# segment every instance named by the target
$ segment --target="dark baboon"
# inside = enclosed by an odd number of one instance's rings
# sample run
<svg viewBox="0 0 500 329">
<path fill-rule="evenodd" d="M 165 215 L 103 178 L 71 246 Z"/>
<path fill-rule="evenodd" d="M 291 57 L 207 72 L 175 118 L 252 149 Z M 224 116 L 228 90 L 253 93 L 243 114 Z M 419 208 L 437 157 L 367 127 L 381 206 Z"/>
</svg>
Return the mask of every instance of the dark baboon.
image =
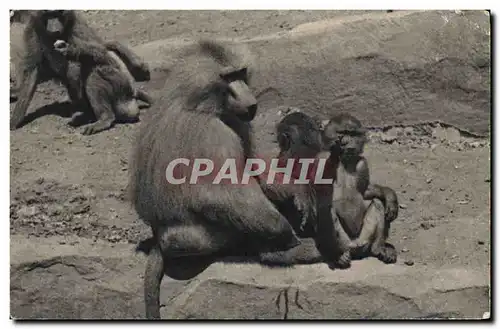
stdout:
<svg viewBox="0 0 500 329">
<path fill-rule="evenodd" d="M 332 118 L 325 128 L 323 133 L 324 139 L 335 138 L 340 139 L 340 162 L 337 168 L 337 173 L 334 188 L 333 207 L 340 221 L 338 228 L 340 243 L 344 252 L 342 257 L 345 261 L 352 256 L 357 258 L 369 255 L 376 257 L 386 263 L 394 263 L 397 259 L 397 254 L 394 247 L 386 243 L 391 222 L 398 216 L 398 202 L 396 194 L 391 188 L 370 183 L 369 169 L 367 160 L 362 156 L 364 146 L 367 140 L 366 131 L 362 126 L 360 121 L 351 115 L 342 113 Z"/>
<path fill-rule="evenodd" d="M 263 189 L 268 197 L 288 220 L 301 239 L 301 244 L 294 248 L 285 251 L 260 254 L 261 262 L 270 265 L 288 265 L 308 263 L 315 263 L 325 261 L 344 267 L 345 263 L 338 263 L 340 254 L 335 223 L 338 219 L 331 211 L 332 192 L 333 185 L 329 184 L 322 185 L 311 182 L 307 184 L 276 184 L 269 185 L 263 184 Z M 297 160 L 302 159 L 315 159 L 308 169 L 308 179 L 314 179 L 319 159 L 326 160 L 322 178 L 335 179 L 335 167 L 338 162 L 339 155 L 334 146 L 337 141 L 331 138 L 326 145 L 322 139 L 319 121 L 301 112 L 294 112 L 284 117 L 278 124 L 276 130 L 278 143 L 280 150 L 278 158 L 284 162 L 293 158 L 296 162 L 291 174 L 292 178 L 299 178 L 302 166 Z M 332 150 L 326 153 L 325 150 Z"/>
<path fill-rule="evenodd" d="M 80 16 L 73 11 L 55 10 L 26 12 L 27 19 L 18 19 L 28 21 L 24 31 L 24 47 L 21 60 L 17 67 L 18 89 L 18 100 L 14 108 L 11 120 L 11 130 L 20 126 L 38 83 L 54 78 L 59 80 L 66 86 L 71 101 L 75 104 L 77 108 L 95 115 L 97 122 L 88 125 L 83 129 L 83 134 L 90 134 L 97 133 L 111 127 L 115 121 L 137 121 L 139 112 L 136 99 L 150 103 L 151 99 L 146 93 L 135 88 L 130 73 L 124 72 L 118 56 L 109 54 L 102 41 Z M 119 47 L 122 54 L 126 53 L 126 47 Z M 70 123 L 76 124 L 78 117 L 74 117 Z M 116 47 L 116 43 L 112 43 L 112 48 Z M 133 58 L 127 61 L 133 62 Z"/>
<path fill-rule="evenodd" d="M 160 284 L 164 275 L 180 279 L 190 278 L 203 270 L 219 257 L 244 255 L 261 251 L 284 250 L 294 247 L 300 243 L 289 223 L 266 197 L 253 176 L 245 186 L 207 182 L 189 184 L 191 165 L 179 165 L 172 175 L 180 174 L 177 178 L 186 177 L 186 182 L 179 184 L 170 184 L 165 173 L 174 159 L 186 158 L 191 161 L 201 158 L 211 159 L 215 164 L 234 158 L 236 168 L 243 168 L 247 159 L 253 155 L 251 127 L 250 123 L 256 114 L 257 102 L 248 85 L 250 64 L 227 47 L 214 41 L 200 41 L 192 53 L 196 56 L 191 62 L 176 66 L 171 75 L 177 86 L 173 88 L 166 88 L 164 94 L 150 110 L 150 115 L 141 126 L 137 141 L 130 163 L 129 196 L 140 218 L 152 228 L 153 236 L 145 273 L 145 294 L 146 314 L 147 318 L 159 318 L 159 298 Z"/>
</svg>

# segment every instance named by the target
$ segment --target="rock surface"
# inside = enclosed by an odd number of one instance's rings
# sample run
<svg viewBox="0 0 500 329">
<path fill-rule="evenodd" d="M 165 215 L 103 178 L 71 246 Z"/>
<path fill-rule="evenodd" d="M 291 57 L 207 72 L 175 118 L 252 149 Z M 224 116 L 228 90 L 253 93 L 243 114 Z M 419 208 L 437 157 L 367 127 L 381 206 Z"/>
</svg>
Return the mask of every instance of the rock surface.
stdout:
<svg viewBox="0 0 500 329">
<path fill-rule="evenodd" d="M 270 269 L 254 264 L 214 264 L 196 278 L 188 282 L 175 281 L 165 278 L 162 287 L 162 318 L 173 319 L 394 319 L 431 317 L 482 318 L 485 313 L 490 311 L 489 273 L 463 268 L 449 268 L 437 269 L 424 266 L 385 265 L 373 259 L 355 262 L 351 269 L 331 271 L 326 265 L 302 266 L 286 269 Z M 132 252 L 133 244 L 116 244 L 112 249 L 103 242 L 93 243 L 87 239 L 80 239 L 77 245 L 60 245 L 55 238 L 44 239 L 31 238 L 28 245 L 24 237 L 11 236 L 11 253 L 18 255 L 11 265 L 11 315 L 15 318 L 116 319 L 134 319 L 143 318 L 142 277 L 145 261 L 143 256 Z M 23 263 L 16 263 L 16 259 L 23 259 Z"/>
<path fill-rule="evenodd" d="M 376 127 L 400 124 L 441 121 L 480 135 L 488 135 L 490 127 L 490 16 L 484 11 L 469 11 L 458 14 L 454 11 L 400 11 L 389 15 L 384 12 L 346 17 L 300 25 L 290 31 L 281 32 L 271 35 L 242 40 L 238 43 L 248 46 L 256 62 L 254 81 L 258 92 L 274 87 L 274 92 L 269 92 L 261 103 L 262 110 L 282 105 L 295 106 L 319 115 L 328 116 L 335 111 L 347 111 L 358 117 L 366 125 Z M 136 47 L 137 52 L 149 62 L 153 68 L 162 72 L 147 86 L 161 88 L 166 78 L 165 71 L 172 65 L 179 51 L 192 44 L 192 40 L 176 38 L 156 41 Z"/>
</svg>

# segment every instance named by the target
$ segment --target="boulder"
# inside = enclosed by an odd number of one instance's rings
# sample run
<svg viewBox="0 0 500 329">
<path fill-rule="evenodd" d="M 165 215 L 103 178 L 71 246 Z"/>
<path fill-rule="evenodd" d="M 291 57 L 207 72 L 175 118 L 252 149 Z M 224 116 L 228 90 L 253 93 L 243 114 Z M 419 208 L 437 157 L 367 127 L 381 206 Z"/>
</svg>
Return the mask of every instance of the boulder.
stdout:
<svg viewBox="0 0 500 329">
<path fill-rule="evenodd" d="M 236 44 L 247 46 L 255 60 L 254 85 L 257 93 L 269 90 L 261 106 L 261 111 L 279 106 L 294 106 L 325 118 L 339 111 L 354 113 L 365 125 L 372 127 L 414 124 L 424 122 L 443 122 L 477 135 L 488 135 L 490 130 L 490 69 L 491 17 L 487 11 L 398 11 L 389 14 L 381 12 L 334 19 L 300 25 L 292 30 L 251 39 L 233 40 Z M 144 44 L 134 49 L 149 62 L 156 74 L 148 85 L 159 90 L 176 82 L 168 80 L 168 72 L 186 47 L 193 44 L 193 40 L 183 39 L 167 39 Z"/>
<path fill-rule="evenodd" d="M 161 300 L 164 305 L 161 310 L 163 319 L 369 319 L 448 318 L 477 318 L 490 317 L 490 281 L 488 269 L 482 271 L 465 268 L 434 268 L 415 264 L 411 267 L 401 264 L 385 265 L 373 258 L 355 262 L 349 270 L 331 270 L 324 264 L 298 266 L 291 268 L 268 268 L 255 264 L 214 264 L 192 281 L 177 281 L 165 278 L 162 285 Z M 11 236 L 11 317 L 18 319 L 138 319 L 144 317 L 142 279 L 145 263 L 145 256 L 133 252 L 134 245 L 124 244 L 109 245 L 77 237 L 76 243 L 60 245 L 61 237 L 45 238 L 31 237 L 28 244 L 23 236 Z"/>
</svg>

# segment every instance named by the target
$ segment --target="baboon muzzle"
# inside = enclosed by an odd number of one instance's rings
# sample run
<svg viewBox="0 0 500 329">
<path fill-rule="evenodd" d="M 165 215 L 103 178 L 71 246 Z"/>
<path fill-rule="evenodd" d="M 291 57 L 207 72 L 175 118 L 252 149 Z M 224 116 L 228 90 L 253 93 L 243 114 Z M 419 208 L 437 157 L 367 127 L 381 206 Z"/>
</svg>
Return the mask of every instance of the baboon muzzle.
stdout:
<svg viewBox="0 0 500 329">
<path fill-rule="evenodd" d="M 253 120 L 256 114 L 257 108 L 257 100 L 246 83 L 241 80 L 237 80 L 229 83 L 229 88 L 234 98 L 238 104 L 238 115 L 244 116 L 244 117 L 249 119 L 249 121 Z"/>
<path fill-rule="evenodd" d="M 46 26 L 46 30 L 48 34 L 54 37 L 57 37 L 63 34 L 63 25 L 59 19 L 57 18 L 49 18 L 47 21 Z"/>
</svg>

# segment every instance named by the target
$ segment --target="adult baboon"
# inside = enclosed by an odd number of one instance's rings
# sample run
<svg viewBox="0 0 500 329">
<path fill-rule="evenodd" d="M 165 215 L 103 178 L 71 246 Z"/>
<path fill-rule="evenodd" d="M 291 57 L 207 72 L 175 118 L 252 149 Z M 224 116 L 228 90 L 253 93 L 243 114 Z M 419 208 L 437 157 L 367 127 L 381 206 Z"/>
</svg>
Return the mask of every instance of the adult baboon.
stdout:
<svg viewBox="0 0 500 329">
<path fill-rule="evenodd" d="M 160 284 L 164 275 L 179 279 L 187 279 L 202 271 L 220 256 L 237 256 L 269 250 L 286 250 L 300 243 L 290 224 L 266 197 L 253 176 L 246 185 L 199 183 L 168 184 L 165 171 L 174 160 L 185 158 L 192 161 L 201 158 L 209 158 L 216 164 L 232 158 L 236 168 L 243 169 L 247 159 L 253 155 L 251 124 L 257 110 L 257 102 L 249 87 L 249 64 L 243 56 L 220 43 L 212 41 L 200 41 L 192 51 L 195 56 L 193 60 L 176 66 L 171 75 L 177 86 L 173 88 L 167 88 L 162 98 L 153 105 L 150 114 L 141 127 L 130 164 L 129 196 L 140 218 L 153 229 L 153 244 L 149 252 L 145 275 L 145 294 L 146 314 L 147 318 L 160 318 L 159 305 Z M 172 173 L 190 181 L 191 165 L 179 165 Z"/>
<path fill-rule="evenodd" d="M 123 67 L 117 60 L 118 56 L 110 55 L 100 39 L 81 17 L 73 11 L 55 10 L 29 11 L 26 27 L 24 31 L 24 52 L 17 68 L 18 86 L 18 101 L 15 105 L 11 120 L 11 130 L 20 126 L 38 83 L 55 78 L 59 80 L 66 86 L 70 99 L 77 107 L 88 112 L 90 108 L 97 118 L 97 122 L 86 126 L 83 131 L 84 135 L 97 133 L 111 127 L 116 120 L 123 121 L 137 121 L 139 112 L 136 99 L 150 103 L 151 99 L 145 92 L 137 89 L 133 84 L 133 79 L 128 72 L 124 72 Z M 76 124 L 78 117 L 74 117 L 70 123 Z"/>
<path fill-rule="evenodd" d="M 333 191 L 333 209 L 336 213 L 340 221 L 338 226 L 339 240 L 344 252 L 342 259 L 346 261 L 351 257 L 359 258 L 369 255 L 376 257 L 386 263 L 394 263 L 397 259 L 397 253 L 394 247 L 386 243 L 391 222 L 398 216 L 398 201 L 396 193 L 391 188 L 370 183 L 368 162 L 362 155 L 364 146 L 367 140 L 366 135 L 366 130 L 358 119 L 348 114 L 342 113 L 332 118 L 323 131 L 323 138 L 327 140 L 332 137 L 340 139 L 340 162 L 337 168 L 337 173 Z"/>
</svg>

